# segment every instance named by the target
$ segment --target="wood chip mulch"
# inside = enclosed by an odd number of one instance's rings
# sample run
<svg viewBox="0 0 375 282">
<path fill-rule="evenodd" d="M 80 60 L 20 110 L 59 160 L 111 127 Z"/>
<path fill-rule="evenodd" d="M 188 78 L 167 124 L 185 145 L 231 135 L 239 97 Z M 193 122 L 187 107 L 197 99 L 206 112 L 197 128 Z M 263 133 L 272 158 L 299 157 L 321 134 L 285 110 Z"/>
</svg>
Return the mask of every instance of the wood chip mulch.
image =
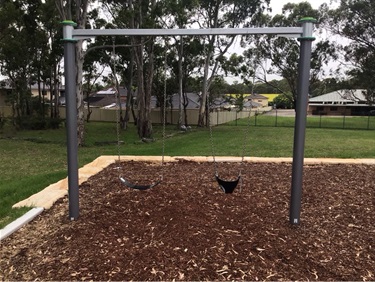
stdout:
<svg viewBox="0 0 375 282">
<path fill-rule="evenodd" d="M 93 177 L 80 186 L 80 218 L 74 222 L 68 219 L 68 198 L 62 199 L 30 223 L 1 242 L 0 271 L 0 280 L 56 280 L 60 281 L 83 280 L 247 280 L 308 280 L 375 281 L 375 194 L 375 165 L 305 165 L 300 226 L 289 225 L 289 207 L 292 164 L 256 163 L 219 163 L 219 172 L 222 179 L 235 178 L 241 168 L 243 183 L 231 194 L 224 194 L 215 183 L 213 164 L 181 161 L 163 165 L 141 162 L 123 162 L 121 170 L 115 163 Z M 127 188 L 118 180 L 120 175 L 135 183 L 145 184 L 157 180 L 162 172 L 163 182 L 148 191 L 139 191 Z"/>
</svg>

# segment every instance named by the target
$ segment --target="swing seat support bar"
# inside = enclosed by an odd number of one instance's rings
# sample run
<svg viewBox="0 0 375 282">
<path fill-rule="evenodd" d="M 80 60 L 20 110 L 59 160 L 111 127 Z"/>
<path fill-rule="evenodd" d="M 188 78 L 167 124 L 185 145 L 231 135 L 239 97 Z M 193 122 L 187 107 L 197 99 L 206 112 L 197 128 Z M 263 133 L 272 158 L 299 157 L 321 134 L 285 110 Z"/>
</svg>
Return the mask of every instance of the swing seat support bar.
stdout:
<svg viewBox="0 0 375 282">
<path fill-rule="evenodd" d="M 125 179 L 126 178 L 120 177 L 120 181 L 125 185 L 130 188 L 138 190 L 147 190 L 152 188 L 160 184 L 161 180 L 157 181 L 158 182 L 153 183 L 150 185 L 140 185 L 134 184 Z"/>
</svg>

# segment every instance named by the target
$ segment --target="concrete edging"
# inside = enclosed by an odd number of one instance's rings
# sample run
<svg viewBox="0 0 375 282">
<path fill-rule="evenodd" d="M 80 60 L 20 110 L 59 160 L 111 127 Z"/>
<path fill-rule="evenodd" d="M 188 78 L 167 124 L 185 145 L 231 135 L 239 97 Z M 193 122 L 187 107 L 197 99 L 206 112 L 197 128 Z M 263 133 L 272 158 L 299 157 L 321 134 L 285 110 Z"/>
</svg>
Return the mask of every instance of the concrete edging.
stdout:
<svg viewBox="0 0 375 282">
<path fill-rule="evenodd" d="M 12 234 L 12 233 L 16 231 L 29 222 L 44 211 L 44 208 L 40 207 L 38 207 L 32 209 L 23 215 L 0 230 L 0 241 Z"/>
</svg>

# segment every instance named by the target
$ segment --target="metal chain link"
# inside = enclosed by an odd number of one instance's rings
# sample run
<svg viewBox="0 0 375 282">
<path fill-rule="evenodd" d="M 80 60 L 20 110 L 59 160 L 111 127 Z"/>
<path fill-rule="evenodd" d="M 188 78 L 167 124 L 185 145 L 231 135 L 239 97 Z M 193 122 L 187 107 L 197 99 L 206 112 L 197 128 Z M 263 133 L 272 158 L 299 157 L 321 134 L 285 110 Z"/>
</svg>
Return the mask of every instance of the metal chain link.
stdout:
<svg viewBox="0 0 375 282">
<path fill-rule="evenodd" d="M 208 93 L 206 103 L 207 105 L 208 113 L 207 117 L 208 116 L 207 120 L 209 128 L 210 135 L 211 151 L 212 154 L 215 171 L 215 176 L 218 176 L 218 165 L 216 161 L 215 154 L 214 142 L 213 137 L 213 133 L 211 121 L 210 115 L 211 115 L 210 111 L 210 107 L 208 101 L 209 103 L 209 97 L 208 99 L 209 94 Z"/>
<path fill-rule="evenodd" d="M 247 119 L 247 124 L 245 129 L 244 130 L 244 138 L 242 156 L 240 167 L 240 174 L 238 175 L 241 175 L 243 167 L 244 160 L 246 153 L 246 146 L 248 139 L 250 131 L 251 120 L 252 104 L 250 100 L 250 108 L 249 113 Z"/>
<path fill-rule="evenodd" d="M 163 180 L 164 170 L 164 166 L 165 146 L 165 142 L 166 116 L 166 108 L 167 88 L 167 55 L 166 51 L 168 50 L 165 50 L 164 67 L 164 84 L 163 103 L 163 116 L 162 135 L 162 158 L 161 167 L 162 165 L 161 171 L 161 175 L 160 179 Z M 166 47 L 167 49 L 167 44 Z"/>
<path fill-rule="evenodd" d="M 118 165 L 117 167 L 119 175 L 119 179 L 121 176 L 121 167 L 120 162 L 121 164 L 120 144 L 120 119 L 119 106 L 120 101 L 119 94 L 116 89 L 115 93 L 116 109 L 116 125 L 117 141 Z M 113 48 L 112 49 L 112 54 L 111 58 L 113 66 L 113 75 L 116 76 L 116 65 L 115 54 L 116 56 L 115 47 L 115 37 L 112 37 Z"/>
</svg>

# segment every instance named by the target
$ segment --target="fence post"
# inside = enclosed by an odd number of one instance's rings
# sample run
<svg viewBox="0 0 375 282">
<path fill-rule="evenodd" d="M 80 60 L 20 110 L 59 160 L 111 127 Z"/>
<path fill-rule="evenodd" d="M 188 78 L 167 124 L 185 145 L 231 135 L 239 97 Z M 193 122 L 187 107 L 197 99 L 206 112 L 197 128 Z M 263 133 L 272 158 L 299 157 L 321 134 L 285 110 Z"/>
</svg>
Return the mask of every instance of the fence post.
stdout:
<svg viewBox="0 0 375 282">
<path fill-rule="evenodd" d="M 343 120 L 343 129 L 345 129 L 345 116 L 346 116 L 344 111 Z"/>
</svg>

